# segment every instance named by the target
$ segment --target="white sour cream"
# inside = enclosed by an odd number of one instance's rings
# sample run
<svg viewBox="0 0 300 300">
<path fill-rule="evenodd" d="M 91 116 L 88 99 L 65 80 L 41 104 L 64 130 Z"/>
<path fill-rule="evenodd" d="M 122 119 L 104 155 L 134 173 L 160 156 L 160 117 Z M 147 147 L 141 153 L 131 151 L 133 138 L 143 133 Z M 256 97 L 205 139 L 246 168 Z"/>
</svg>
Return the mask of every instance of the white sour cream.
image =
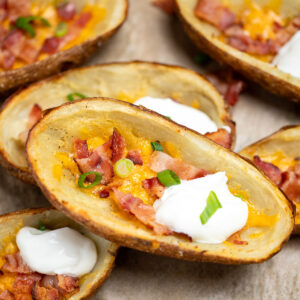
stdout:
<svg viewBox="0 0 300 300">
<path fill-rule="evenodd" d="M 170 229 L 176 232 L 186 234 L 197 242 L 214 244 L 223 242 L 234 233 L 238 231 L 244 227 L 248 218 L 248 205 L 238 197 L 233 196 L 229 190 L 227 184 L 227 178 L 225 172 L 220 172 L 211 175 L 188 181 L 182 181 L 180 185 L 173 186 L 166 189 L 161 199 L 157 200 L 154 204 L 154 208 L 156 212 L 156 220 Z M 215 192 L 222 207 L 217 210 L 203 226 L 201 222 L 200 216 L 206 206 L 207 198 L 211 191 Z"/>
<path fill-rule="evenodd" d="M 298 78 L 300 78 L 300 31 L 298 31 L 280 50 L 276 57 L 274 59 L 272 64 L 277 66 L 280 70 Z"/>
<path fill-rule="evenodd" d="M 67 227 L 50 231 L 49 230 L 41 231 L 31 227 L 24 227 L 18 232 L 16 240 L 21 255 L 23 259 L 30 268 L 35 271 L 44 274 L 53 275 L 58 274 L 79 277 L 91 271 L 95 265 L 97 258 L 97 251 L 94 243 L 89 239 L 85 237 L 78 232 Z"/>
<path fill-rule="evenodd" d="M 217 125 L 203 112 L 199 110 L 179 103 L 168 98 L 164 99 L 149 97 L 143 97 L 138 100 L 133 104 L 137 105 L 141 105 L 160 114 L 171 118 L 172 121 L 201 133 L 202 134 L 209 132 L 214 132 L 218 130 Z M 225 129 L 228 130 L 229 127 Z"/>
</svg>

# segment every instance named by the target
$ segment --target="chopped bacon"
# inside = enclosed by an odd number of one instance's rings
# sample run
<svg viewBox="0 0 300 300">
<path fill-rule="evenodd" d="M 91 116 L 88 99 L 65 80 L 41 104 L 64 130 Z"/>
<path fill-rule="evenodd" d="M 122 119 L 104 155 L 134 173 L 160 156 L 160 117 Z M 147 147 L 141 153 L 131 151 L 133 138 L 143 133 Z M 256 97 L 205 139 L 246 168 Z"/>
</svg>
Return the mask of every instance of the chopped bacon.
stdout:
<svg viewBox="0 0 300 300">
<path fill-rule="evenodd" d="M 37 284 L 35 284 L 33 288 L 32 293 L 33 299 L 38 300 L 59 300 L 59 293 L 57 289 L 51 287 L 47 288 L 40 286 Z"/>
<path fill-rule="evenodd" d="M 60 39 L 56 37 L 51 37 L 46 39 L 45 39 L 44 43 L 42 47 L 41 52 L 49 54 L 54 54 L 59 50 L 60 44 Z"/>
<path fill-rule="evenodd" d="M 6 290 L 0 293 L 0 300 L 15 300 L 15 297 L 7 290 Z"/>
<path fill-rule="evenodd" d="M 15 57 L 12 53 L 5 49 L 1 50 L 0 51 L 0 64 L 3 69 L 8 70 L 12 68 L 15 62 Z"/>
<path fill-rule="evenodd" d="M 202 177 L 208 174 L 205 170 L 195 167 L 189 164 L 179 160 L 175 159 L 167 154 L 163 152 L 157 151 L 155 151 L 151 156 L 149 163 L 150 168 L 157 173 L 163 171 L 167 169 L 169 169 L 176 173 L 180 178 L 184 180 L 188 180 L 197 178 Z"/>
<path fill-rule="evenodd" d="M 258 155 L 256 155 L 253 157 L 253 161 L 256 166 L 260 169 L 277 185 L 278 185 L 281 183 L 282 177 L 282 173 L 280 169 L 276 166 L 271 163 L 266 162 L 262 161 Z"/>
<path fill-rule="evenodd" d="M 89 156 L 89 154 L 87 142 L 86 140 L 76 139 L 75 138 L 74 145 L 75 150 L 76 158 L 80 159 L 84 158 L 88 158 Z"/>
<path fill-rule="evenodd" d="M 25 40 L 21 51 L 17 57 L 26 63 L 30 64 L 35 62 L 37 59 L 40 52 L 39 49 L 35 48 L 31 43 L 30 41 L 26 40 Z"/>
<path fill-rule="evenodd" d="M 15 22 L 16 21 L 18 17 L 25 16 L 29 16 L 31 13 L 30 9 L 31 7 L 31 1 L 29 0 L 7 0 L 7 6 L 9 14 L 9 19 L 11 22 Z"/>
<path fill-rule="evenodd" d="M 196 16 L 214 25 L 219 28 L 219 29 L 224 30 L 234 24 L 236 20 L 236 15 L 232 12 L 218 0 L 199 0 L 197 4 L 194 12 Z"/>
<path fill-rule="evenodd" d="M 160 183 L 157 177 L 152 177 L 154 178 L 146 179 L 142 182 L 142 184 L 143 188 L 147 190 L 150 194 L 151 195 L 157 198 L 161 198 L 164 192 L 165 187 Z"/>
<path fill-rule="evenodd" d="M 171 234 L 167 227 L 156 222 L 155 217 L 155 211 L 153 206 L 146 204 L 140 199 L 135 197 L 129 193 L 126 194 L 120 191 L 116 187 L 113 189 L 116 200 L 119 204 L 125 211 L 130 213 L 133 215 L 141 222 L 145 225 L 151 227 L 154 231 L 154 232 L 158 234 L 162 234 L 166 235 Z"/>
<path fill-rule="evenodd" d="M 132 150 L 130 151 L 129 151 L 126 157 L 127 158 L 131 160 L 135 165 L 143 165 L 143 161 L 140 150 Z"/>
<path fill-rule="evenodd" d="M 111 150 L 112 148 L 112 159 L 111 157 L 112 163 L 115 163 L 122 158 L 123 158 L 125 151 L 126 143 L 125 139 L 121 136 L 117 129 L 114 128 L 113 132 Z"/>
<path fill-rule="evenodd" d="M 58 6 L 57 11 L 58 14 L 60 18 L 66 21 L 70 21 L 71 20 L 75 17 L 76 13 L 76 7 L 74 3 L 72 2 L 68 2 Z"/>
<path fill-rule="evenodd" d="M 103 190 L 99 192 L 100 199 L 101 198 L 108 198 L 109 196 L 110 195 L 108 190 Z"/>
<path fill-rule="evenodd" d="M 6 262 L 2 267 L 1 270 L 4 271 L 8 272 L 26 274 L 30 274 L 33 272 L 26 264 L 23 260 L 19 252 L 18 253 L 7 255 L 5 256 Z"/>
<path fill-rule="evenodd" d="M 35 283 L 39 282 L 41 280 L 42 276 L 42 275 L 37 273 L 33 273 L 31 274 L 18 274 L 13 284 L 12 292 L 16 295 L 17 294 L 30 294 L 32 293 L 32 289 Z"/>
<path fill-rule="evenodd" d="M 165 13 L 169 14 L 173 14 L 175 10 L 175 1 L 173 0 L 153 0 L 152 4 L 162 9 Z"/>
<path fill-rule="evenodd" d="M 45 275 L 42 279 L 40 283 L 40 286 L 48 289 L 53 288 L 59 289 L 58 288 L 58 280 L 57 275 Z"/>
<path fill-rule="evenodd" d="M 6 19 L 7 15 L 8 15 L 8 11 L 7 0 L 0 0 L 0 22 L 1 22 Z"/>
<path fill-rule="evenodd" d="M 63 275 L 57 275 L 58 281 L 58 285 L 60 292 L 63 295 L 67 295 L 65 294 L 71 295 L 79 291 L 79 279 L 76 277 L 67 276 Z"/>
<path fill-rule="evenodd" d="M 229 83 L 226 93 L 224 97 L 227 102 L 230 106 L 234 106 L 238 100 L 239 96 L 242 91 L 244 87 L 244 82 L 241 80 L 235 80 L 237 81 L 233 81 L 230 85 Z"/>
<path fill-rule="evenodd" d="M 219 128 L 216 132 L 206 133 L 205 136 L 216 143 L 226 148 L 230 149 L 230 148 L 232 144 L 232 139 L 231 135 L 227 130 L 223 128 Z"/>
</svg>

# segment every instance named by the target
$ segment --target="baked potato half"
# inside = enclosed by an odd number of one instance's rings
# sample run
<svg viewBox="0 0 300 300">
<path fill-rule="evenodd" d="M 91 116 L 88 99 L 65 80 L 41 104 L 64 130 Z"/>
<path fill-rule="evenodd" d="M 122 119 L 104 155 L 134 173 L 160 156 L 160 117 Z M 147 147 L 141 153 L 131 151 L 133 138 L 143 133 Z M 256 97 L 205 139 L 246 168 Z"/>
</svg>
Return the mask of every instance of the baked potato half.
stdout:
<svg viewBox="0 0 300 300">
<path fill-rule="evenodd" d="M 257 166 L 261 168 L 268 175 L 274 180 L 285 193 L 288 198 L 293 201 L 296 206 L 295 226 L 294 233 L 300 234 L 300 209 L 299 202 L 300 196 L 299 179 L 297 171 L 297 165 L 299 165 L 300 150 L 300 126 L 289 126 L 283 128 L 271 135 L 247 147 L 240 151 L 240 155 L 241 155 L 252 161 L 256 161 Z M 272 165 L 279 169 L 274 170 Z M 275 177 L 279 176 L 279 180 Z"/>
<path fill-rule="evenodd" d="M 29 171 L 25 156 L 24 146 L 19 143 L 19 134 L 25 129 L 29 114 L 35 102 L 44 110 L 60 105 L 68 101 L 67 94 L 79 92 L 89 97 L 100 96 L 111 97 L 130 102 L 145 96 L 162 97 L 160 98 L 172 97 L 184 104 L 198 108 L 208 115 L 219 126 L 225 125 L 231 127 L 232 146 L 235 139 L 235 127 L 223 99 L 211 84 L 196 73 L 187 69 L 175 66 L 169 66 L 160 64 L 140 62 L 131 62 L 127 63 L 118 63 L 101 65 L 71 70 L 47 80 L 34 84 L 10 97 L 3 105 L 0 114 L 0 161 L 13 175 L 26 182 L 35 183 Z"/>
<path fill-rule="evenodd" d="M 15 235 L 17 234 L 18 230 L 25 226 L 39 228 L 40 221 L 48 229 L 56 229 L 67 226 L 79 232 L 94 241 L 97 248 L 98 255 L 98 259 L 92 273 L 85 275 L 80 278 L 80 291 L 69 298 L 70 300 L 85 299 L 98 289 L 108 277 L 113 267 L 118 248 L 118 246 L 90 232 L 83 227 L 67 217 L 62 213 L 52 208 L 43 208 L 39 209 L 29 209 L 10 213 L 0 216 L 0 228 L 1 248 L 1 253 L 6 254 L 2 247 L 5 247 L 9 249 L 13 249 L 16 247 L 15 242 Z M 13 244 L 14 245 L 5 245 L 8 243 Z"/>
<path fill-rule="evenodd" d="M 54 206 L 95 233 L 121 245 L 148 252 L 182 259 L 232 264 L 258 263 L 266 260 L 279 251 L 293 230 L 294 225 L 292 205 L 275 185 L 253 166 L 236 154 L 222 147 L 199 134 L 175 123 L 170 120 L 144 108 L 120 101 L 104 98 L 81 100 L 52 109 L 37 124 L 30 133 L 26 146 L 28 160 L 33 176 L 45 195 Z M 56 166 L 61 163 L 57 156 L 57 152 L 67 154 L 72 152 L 74 139 L 82 135 L 88 128 L 90 137 L 111 131 L 113 127 L 139 145 L 145 145 L 141 139 L 171 143 L 179 149 L 183 161 L 210 172 L 225 171 L 229 179 L 229 189 L 242 189 L 251 202 L 253 207 L 259 210 L 257 216 L 264 217 L 259 222 L 242 230 L 243 244 L 234 244 L 226 242 L 217 244 L 206 244 L 192 242 L 183 236 L 155 234 L 153 230 L 146 227 L 129 214 L 121 212 L 113 196 L 102 198 L 95 193 L 88 193 L 77 185 L 71 166 L 64 168 L 57 178 Z M 266 219 L 274 221 L 265 223 Z"/>
<path fill-rule="evenodd" d="M 248 54 L 237 49 L 227 44 L 224 38 L 220 38 L 221 32 L 218 28 L 199 18 L 193 13 L 199 0 L 174 0 L 176 4 L 176 11 L 179 18 L 183 24 L 185 30 L 196 46 L 207 53 L 215 59 L 230 66 L 235 70 L 243 75 L 259 84 L 270 92 L 287 98 L 287 99 L 300 102 L 300 79 L 281 71 L 270 63 L 265 61 L 264 58 L 260 59 L 257 56 Z M 292 19 L 295 15 L 300 14 L 299 1 L 284 0 L 276 3 L 280 5 L 279 12 L 282 17 L 288 20 Z M 245 3 L 243 0 L 226 1 L 229 9 L 236 13 Z M 265 5 L 272 2 L 275 6 L 275 1 L 255 1 L 260 5 Z M 257 5 L 252 1 L 248 1 L 246 5 Z M 268 18 L 266 15 L 265 24 L 267 27 Z M 212 1 L 217 2 L 226 3 L 221 1 Z M 262 35 L 263 29 L 260 29 Z M 256 16 L 254 12 L 253 18 Z M 218 17 L 216 15 L 216 23 Z M 204 1 L 208 3 L 210 1 Z"/>
<path fill-rule="evenodd" d="M 64 47 L 59 51 L 54 54 L 40 55 L 36 61 L 32 63 L 19 63 L 11 69 L 1 68 L 0 77 L 0 93 L 2 93 L 41 79 L 83 63 L 87 59 L 96 52 L 99 47 L 115 33 L 125 20 L 127 15 L 128 4 L 128 0 L 98 0 L 94 1 L 88 0 L 72 0 L 79 11 L 87 7 L 91 8 L 92 19 L 89 22 L 83 29 L 79 36 L 72 40 Z M 60 1 L 49 0 L 39 1 L 32 0 L 31 3 L 34 11 L 38 11 L 39 6 L 47 8 L 47 5 L 53 6 Z M 49 10 L 45 11 L 45 22 L 47 21 L 46 16 L 53 16 Z M 54 25 L 49 23 L 45 28 L 53 28 Z M 54 52 L 51 48 L 47 53 Z M 58 36 L 63 35 L 61 30 Z M 42 33 L 40 33 L 42 38 Z"/>
</svg>

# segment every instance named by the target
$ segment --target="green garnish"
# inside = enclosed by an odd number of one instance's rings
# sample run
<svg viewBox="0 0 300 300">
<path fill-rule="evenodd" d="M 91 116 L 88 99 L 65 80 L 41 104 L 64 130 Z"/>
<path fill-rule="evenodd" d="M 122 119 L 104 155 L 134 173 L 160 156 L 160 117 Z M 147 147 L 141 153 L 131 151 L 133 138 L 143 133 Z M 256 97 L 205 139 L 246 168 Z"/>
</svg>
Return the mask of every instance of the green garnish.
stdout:
<svg viewBox="0 0 300 300">
<path fill-rule="evenodd" d="M 158 173 L 157 172 L 157 177 L 161 184 L 167 187 L 174 186 L 172 185 L 177 185 L 181 183 L 180 179 L 177 175 L 176 173 L 175 173 L 171 170 L 167 169 L 167 170 L 162 171 Z"/>
<path fill-rule="evenodd" d="M 42 221 L 40 221 L 39 224 L 39 230 L 41 231 L 45 231 L 46 229 L 46 227 Z"/>
<path fill-rule="evenodd" d="M 211 191 L 207 198 L 207 201 L 206 206 L 202 213 L 201 212 L 200 218 L 202 225 L 206 224 L 208 221 L 216 211 L 220 208 L 222 208 L 222 206 L 217 197 L 217 196 L 214 191 Z"/>
<path fill-rule="evenodd" d="M 83 94 L 79 92 L 73 92 L 75 93 L 71 93 L 67 95 L 67 100 L 71 102 L 72 101 L 76 100 L 77 99 L 83 99 L 88 97 Z"/>
<path fill-rule="evenodd" d="M 120 159 L 119 162 L 118 160 L 114 166 L 114 171 L 117 176 L 121 178 L 126 178 L 132 171 L 134 167 L 134 163 L 130 160 L 125 158 L 126 159 Z"/>
<path fill-rule="evenodd" d="M 55 36 L 59 38 L 64 36 L 66 35 L 68 31 L 68 27 L 67 23 L 63 22 L 60 22 L 57 26 L 55 32 Z"/>
<path fill-rule="evenodd" d="M 78 182 L 78 186 L 83 189 L 88 189 L 93 187 L 97 185 L 101 182 L 102 178 L 102 174 L 101 174 L 97 172 L 93 172 L 93 171 L 91 172 L 84 173 L 79 177 Z M 94 180 L 91 184 L 87 185 L 84 184 L 85 180 L 89 175 L 96 175 L 95 179 Z"/>
<path fill-rule="evenodd" d="M 204 53 L 201 52 L 199 53 L 198 54 L 194 56 L 194 62 L 199 65 L 203 65 L 207 63 L 211 60 L 210 56 Z"/>
<path fill-rule="evenodd" d="M 171 120 L 171 117 L 170 116 L 166 116 L 167 118 Z"/>
<path fill-rule="evenodd" d="M 161 144 L 158 142 L 151 142 L 151 146 L 154 152 L 155 151 L 159 151 L 163 152 L 163 148 Z"/>
<path fill-rule="evenodd" d="M 36 34 L 34 29 L 31 23 L 34 21 L 39 21 L 45 26 L 50 27 L 51 25 L 45 18 L 38 16 L 29 16 L 27 17 L 19 17 L 16 21 L 15 27 L 16 25 L 16 27 L 25 31 L 32 37 L 35 37 Z"/>
</svg>

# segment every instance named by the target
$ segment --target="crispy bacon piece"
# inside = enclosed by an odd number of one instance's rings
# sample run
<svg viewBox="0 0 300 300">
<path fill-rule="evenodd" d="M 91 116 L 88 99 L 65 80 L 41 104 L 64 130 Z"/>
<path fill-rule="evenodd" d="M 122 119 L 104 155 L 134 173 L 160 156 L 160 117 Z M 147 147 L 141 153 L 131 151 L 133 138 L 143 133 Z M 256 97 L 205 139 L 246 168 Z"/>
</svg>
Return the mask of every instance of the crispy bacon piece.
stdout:
<svg viewBox="0 0 300 300">
<path fill-rule="evenodd" d="M 232 144 L 232 138 L 230 134 L 227 130 L 223 128 L 219 128 L 216 132 L 206 133 L 205 136 L 216 143 L 226 148 L 230 149 L 230 148 Z"/>
<path fill-rule="evenodd" d="M 28 16 L 32 13 L 30 11 L 31 5 L 31 1 L 29 0 L 7 0 L 7 7 L 9 15 L 8 14 L 9 19 L 11 22 L 15 22 L 16 21 L 18 17 L 24 16 Z"/>
<path fill-rule="evenodd" d="M 123 158 L 125 151 L 126 143 L 125 139 L 121 136 L 117 129 L 114 128 L 112 138 L 112 143 L 111 147 L 112 151 L 112 159 L 111 157 L 112 163 L 116 163 L 119 160 Z"/>
<path fill-rule="evenodd" d="M 6 290 L 1 293 L 0 294 L 0 300 L 15 300 L 15 297 L 7 290 Z"/>
<path fill-rule="evenodd" d="M 180 178 L 184 180 L 188 180 L 197 178 L 202 177 L 208 174 L 205 170 L 195 167 L 187 163 L 178 160 L 173 158 L 164 152 L 156 151 L 152 153 L 149 163 L 150 168 L 154 171 L 158 173 L 167 169 L 169 169 L 176 173 Z"/>
<path fill-rule="evenodd" d="M 67 276 L 61 275 L 57 275 L 58 281 L 58 286 L 59 290 L 62 295 L 66 295 L 68 294 L 69 296 L 79 291 L 79 279 L 76 277 Z"/>
<path fill-rule="evenodd" d="M 131 160 L 135 165 L 143 165 L 143 161 L 140 150 L 132 150 L 130 151 L 129 151 L 126 157 L 127 158 Z"/>
<path fill-rule="evenodd" d="M 48 289 L 53 288 L 59 289 L 58 288 L 58 279 L 57 275 L 45 275 L 42 279 L 40 283 L 40 286 Z"/>
<path fill-rule="evenodd" d="M 244 87 L 244 82 L 241 80 L 236 80 L 229 84 L 224 97 L 227 102 L 230 106 L 234 106 L 238 100 L 239 96 L 242 91 Z"/>
<path fill-rule="evenodd" d="M 38 300 L 59 300 L 59 293 L 57 289 L 51 287 L 47 288 L 41 286 L 37 284 L 35 284 L 33 288 L 32 293 L 33 299 Z"/>
<path fill-rule="evenodd" d="M 165 13 L 169 14 L 173 14 L 175 10 L 175 4 L 174 0 L 153 0 L 152 4 L 162 9 Z"/>
<path fill-rule="evenodd" d="M 161 198 L 164 192 L 165 187 L 160 183 L 157 177 L 152 177 L 154 178 L 146 179 L 142 182 L 142 184 L 143 188 L 147 190 L 150 194 L 151 195 L 157 198 Z"/>
<path fill-rule="evenodd" d="M 1 50 L 0 51 L 0 64 L 3 69 L 8 70 L 12 68 L 14 64 L 15 60 L 15 56 L 12 53 L 5 49 Z"/>
<path fill-rule="evenodd" d="M 50 54 L 54 54 L 59 50 L 60 44 L 60 39 L 56 37 L 50 37 L 45 40 L 41 50 L 41 52 L 46 53 L 52 55 Z"/>
<path fill-rule="evenodd" d="M 140 199 L 135 197 L 129 193 L 126 194 L 120 191 L 116 188 L 113 188 L 114 194 L 117 201 L 122 208 L 124 210 L 135 216 L 137 219 L 145 225 L 153 229 L 154 232 L 158 234 L 162 234 L 166 235 L 171 234 L 167 227 L 156 222 L 155 217 L 155 213 L 154 208 L 150 205 L 146 204 Z"/>
<path fill-rule="evenodd" d="M 76 158 L 80 159 L 84 158 L 88 158 L 89 156 L 89 154 L 87 142 L 86 140 L 76 139 L 75 138 L 74 145 L 75 150 Z"/>
<path fill-rule="evenodd" d="M 2 266 L 1 270 L 4 271 L 14 273 L 26 274 L 30 274 L 34 272 L 26 265 L 26 264 L 23 260 L 19 252 L 16 252 L 18 253 L 7 255 L 5 257 L 6 263 Z"/>
<path fill-rule="evenodd" d="M 300 201 L 300 164 L 298 164 L 293 167 L 291 167 L 286 171 L 282 173 L 282 180 L 280 185 L 279 185 L 281 189 L 282 189 L 289 199 L 290 199 L 295 202 L 299 203 Z"/>
<path fill-rule="evenodd" d="M 281 183 L 282 177 L 282 173 L 280 169 L 276 166 L 271 163 L 266 162 L 262 161 L 258 155 L 256 155 L 253 157 L 253 161 L 256 166 L 260 169 L 277 185 L 278 185 Z"/>
<path fill-rule="evenodd" d="M 7 0 L 0 0 L 0 22 L 1 22 L 6 19 L 7 15 L 8 15 L 8 11 Z"/>
<path fill-rule="evenodd" d="M 196 16 L 214 25 L 219 28 L 219 29 L 224 30 L 234 24 L 236 20 L 236 18 L 235 14 L 231 11 L 218 0 L 199 0 L 197 4 L 194 12 Z"/>
<path fill-rule="evenodd" d="M 57 11 L 58 14 L 60 18 L 66 21 L 70 21 L 71 20 L 75 17 L 76 13 L 76 7 L 74 3 L 72 2 L 68 2 L 58 6 Z"/>
<path fill-rule="evenodd" d="M 21 294 L 29 294 L 31 295 L 34 284 L 40 281 L 42 277 L 42 275 L 37 273 L 33 273 L 31 274 L 18 274 L 16 277 L 15 282 L 14 280 L 12 291 L 14 295 Z"/>
</svg>

